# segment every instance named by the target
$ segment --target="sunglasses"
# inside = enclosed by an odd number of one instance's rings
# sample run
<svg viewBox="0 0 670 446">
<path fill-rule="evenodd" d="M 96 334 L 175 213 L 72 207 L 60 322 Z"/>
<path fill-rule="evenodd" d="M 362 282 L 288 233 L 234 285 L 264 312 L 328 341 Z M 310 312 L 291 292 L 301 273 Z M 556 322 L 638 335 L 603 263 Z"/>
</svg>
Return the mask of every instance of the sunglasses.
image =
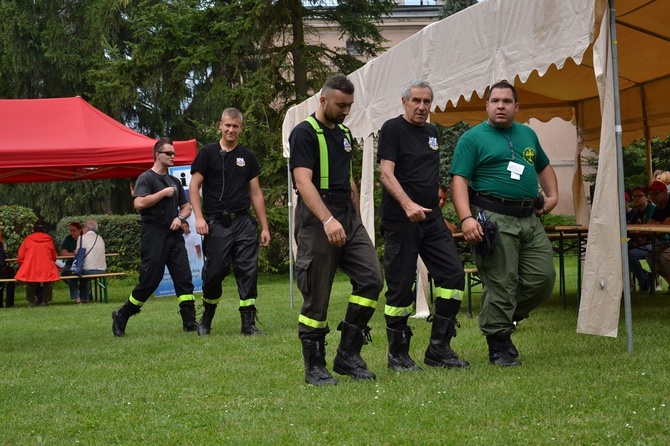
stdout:
<svg viewBox="0 0 670 446">
<path fill-rule="evenodd" d="M 161 154 L 165 154 L 170 157 L 175 156 L 175 152 L 173 151 L 158 151 L 157 153 Z"/>
</svg>

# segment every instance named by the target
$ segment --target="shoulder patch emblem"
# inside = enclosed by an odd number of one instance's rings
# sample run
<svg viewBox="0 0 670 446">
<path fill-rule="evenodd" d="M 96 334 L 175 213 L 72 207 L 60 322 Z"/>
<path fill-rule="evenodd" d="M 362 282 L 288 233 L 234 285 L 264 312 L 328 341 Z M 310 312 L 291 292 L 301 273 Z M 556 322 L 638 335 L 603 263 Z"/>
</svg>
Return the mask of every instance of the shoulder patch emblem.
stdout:
<svg viewBox="0 0 670 446">
<path fill-rule="evenodd" d="M 435 137 L 429 137 L 428 144 L 429 142 L 429 147 L 433 150 L 438 150 L 438 145 L 437 138 Z"/>
<path fill-rule="evenodd" d="M 244 158 L 240 157 L 236 158 L 236 165 L 239 167 L 244 167 L 246 164 Z"/>
<path fill-rule="evenodd" d="M 533 165 L 535 160 L 536 154 L 535 150 L 531 147 L 526 147 L 523 152 L 523 157 L 526 162 L 528 162 L 528 164 Z"/>
</svg>

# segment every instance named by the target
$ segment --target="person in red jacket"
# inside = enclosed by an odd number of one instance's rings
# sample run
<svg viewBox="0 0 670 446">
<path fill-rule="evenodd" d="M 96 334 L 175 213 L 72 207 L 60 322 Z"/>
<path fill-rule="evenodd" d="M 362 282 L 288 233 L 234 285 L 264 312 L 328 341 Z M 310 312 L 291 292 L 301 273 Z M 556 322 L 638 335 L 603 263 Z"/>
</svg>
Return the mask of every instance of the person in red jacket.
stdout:
<svg viewBox="0 0 670 446">
<path fill-rule="evenodd" d="M 43 297 L 41 305 L 45 307 L 50 300 L 51 302 L 53 291 L 53 283 L 59 280 L 59 274 L 55 262 L 57 258 L 57 254 L 54 241 L 46 232 L 46 225 L 44 221 L 38 220 L 33 227 L 34 232 L 24 239 L 18 251 L 18 260 L 19 268 L 16 274 L 15 278 L 19 281 L 26 283 L 26 299 L 32 307 L 38 304 L 35 298 L 36 290 L 41 282 L 43 286 Z"/>
</svg>

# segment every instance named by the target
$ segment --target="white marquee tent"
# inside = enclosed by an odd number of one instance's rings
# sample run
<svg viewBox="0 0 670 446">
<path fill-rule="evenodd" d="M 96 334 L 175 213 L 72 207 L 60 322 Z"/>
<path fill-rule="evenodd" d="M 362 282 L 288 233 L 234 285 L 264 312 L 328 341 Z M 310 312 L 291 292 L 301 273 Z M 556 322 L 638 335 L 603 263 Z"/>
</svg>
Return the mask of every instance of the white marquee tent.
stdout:
<svg viewBox="0 0 670 446">
<path fill-rule="evenodd" d="M 660 0 L 616 0 L 616 28 L 610 26 L 611 5 L 606 0 L 486 0 L 441 21 L 432 24 L 349 75 L 356 87 L 355 103 L 346 122 L 355 137 L 363 141 L 364 154 L 361 193 L 363 221 L 373 238 L 374 207 L 372 199 L 374 161 L 373 138 L 386 120 L 402 113 L 400 97 L 403 86 L 412 78 L 430 81 L 434 90 L 432 121 L 448 125 L 463 120 L 475 124 L 485 119 L 483 96 L 488 86 L 504 78 L 513 82 L 519 91 L 520 109 L 517 119 L 524 122 L 532 117 L 545 121 L 557 116 L 575 122 L 582 140 L 599 153 L 598 182 L 589 219 L 585 204 L 578 201 L 581 193 L 575 193 L 577 216 L 589 224 L 588 245 L 577 331 L 616 337 L 623 284 L 622 249 L 626 243 L 621 234 L 620 199 L 623 186 L 617 165 L 618 147 L 641 137 L 666 136 L 670 131 L 670 59 L 664 56 L 670 53 L 670 4 Z M 318 99 L 316 95 L 287 111 L 283 127 L 284 154 L 288 156 L 288 136 L 292 128 L 317 108 Z M 579 153 L 575 153 L 576 165 L 574 188 L 582 188 Z M 620 103 L 621 125 L 615 123 Z M 610 35 L 619 36 L 611 46 Z M 629 350 L 632 350 L 632 338 L 629 332 Z"/>
</svg>

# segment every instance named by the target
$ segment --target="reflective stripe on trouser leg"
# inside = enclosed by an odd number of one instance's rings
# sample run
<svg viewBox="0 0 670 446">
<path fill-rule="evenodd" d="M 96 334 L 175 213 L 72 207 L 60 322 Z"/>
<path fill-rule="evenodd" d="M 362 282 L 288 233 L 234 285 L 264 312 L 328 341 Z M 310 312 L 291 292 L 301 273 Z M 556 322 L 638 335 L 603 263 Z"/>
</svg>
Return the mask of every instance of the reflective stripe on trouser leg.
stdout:
<svg viewBox="0 0 670 446">
<path fill-rule="evenodd" d="M 180 303 L 186 301 L 195 301 L 195 296 L 192 294 L 185 294 L 187 295 L 182 295 L 178 297 L 178 300 Z"/>
<path fill-rule="evenodd" d="M 143 306 L 144 302 L 138 300 L 133 297 L 132 294 L 131 294 L 128 299 L 132 304 L 137 306 L 139 307 Z"/>
<path fill-rule="evenodd" d="M 298 319 L 299 323 L 312 328 L 317 329 L 327 329 L 328 325 L 327 321 L 319 321 L 312 319 L 309 318 L 301 314 Z"/>
<path fill-rule="evenodd" d="M 252 306 L 255 306 L 255 299 L 247 299 L 245 300 L 240 300 L 239 306 L 240 308 Z"/>
<path fill-rule="evenodd" d="M 434 295 L 436 298 L 447 299 L 454 299 L 460 301 L 462 300 L 462 295 L 460 290 L 442 288 L 440 287 L 435 287 L 434 291 Z"/>
</svg>

